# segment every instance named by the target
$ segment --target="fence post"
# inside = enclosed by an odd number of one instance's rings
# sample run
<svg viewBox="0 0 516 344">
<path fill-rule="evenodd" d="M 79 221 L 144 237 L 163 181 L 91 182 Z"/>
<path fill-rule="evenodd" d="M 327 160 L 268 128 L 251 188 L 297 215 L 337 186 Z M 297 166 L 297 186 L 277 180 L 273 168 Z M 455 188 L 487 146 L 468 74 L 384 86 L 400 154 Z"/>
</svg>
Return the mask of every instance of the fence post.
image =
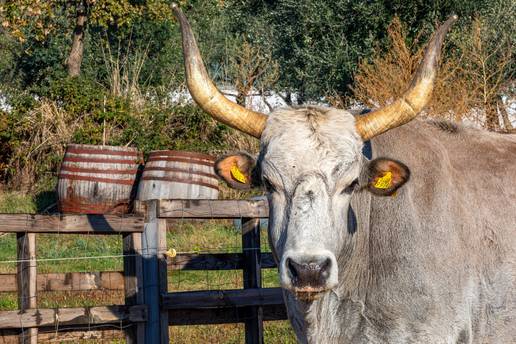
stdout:
<svg viewBox="0 0 516 344">
<path fill-rule="evenodd" d="M 143 289 L 144 301 L 148 308 L 148 319 L 145 328 L 145 344 L 168 343 L 168 312 L 161 310 L 160 306 L 162 293 L 167 292 L 166 277 L 166 260 L 163 253 L 166 252 L 166 221 L 159 218 L 159 200 L 151 200 L 146 203 L 145 227 L 142 236 L 143 277 Z"/>
<path fill-rule="evenodd" d="M 142 290 L 143 273 L 142 268 L 142 256 L 141 243 L 142 245 L 141 233 L 129 233 L 123 235 L 124 272 L 124 281 L 125 303 L 127 305 L 135 305 L 144 304 L 144 300 Z M 144 323 L 138 323 L 133 326 L 129 327 L 125 330 L 126 344 L 136 344 L 144 342 Z"/>
<path fill-rule="evenodd" d="M 244 289 L 261 287 L 261 261 L 260 238 L 260 220 L 256 218 L 242 218 L 242 242 L 244 261 L 243 271 Z M 263 344 L 263 308 L 258 306 L 252 306 L 246 311 L 245 330 L 245 344 Z"/>
<path fill-rule="evenodd" d="M 168 310 L 163 308 L 161 303 L 162 297 L 168 295 L 168 272 L 167 259 L 165 253 L 167 250 L 167 240 L 166 236 L 167 232 L 167 224 L 166 219 L 158 219 L 158 247 L 160 248 L 158 254 L 158 269 L 160 312 L 160 335 L 162 344 L 169 344 L 169 329 Z"/>
<path fill-rule="evenodd" d="M 35 233 L 17 233 L 17 279 L 18 301 L 19 308 L 22 312 L 27 309 L 33 308 L 37 308 L 37 301 L 36 297 L 37 287 L 36 250 L 36 244 Z M 38 329 L 36 328 L 31 328 L 22 330 L 18 341 L 23 344 L 36 344 Z"/>
</svg>

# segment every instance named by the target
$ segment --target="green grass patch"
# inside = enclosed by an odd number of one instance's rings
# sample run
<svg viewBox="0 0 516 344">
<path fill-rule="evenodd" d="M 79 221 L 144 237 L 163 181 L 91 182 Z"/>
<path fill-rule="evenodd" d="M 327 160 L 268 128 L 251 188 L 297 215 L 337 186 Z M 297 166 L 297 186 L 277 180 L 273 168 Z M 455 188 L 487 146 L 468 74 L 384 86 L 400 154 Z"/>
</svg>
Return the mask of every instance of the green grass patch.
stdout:
<svg viewBox="0 0 516 344">
<path fill-rule="evenodd" d="M 0 191 L 0 213 L 35 213 L 37 210 L 37 206 L 34 200 L 33 196 L 19 193 L 15 192 L 1 193 Z"/>
</svg>

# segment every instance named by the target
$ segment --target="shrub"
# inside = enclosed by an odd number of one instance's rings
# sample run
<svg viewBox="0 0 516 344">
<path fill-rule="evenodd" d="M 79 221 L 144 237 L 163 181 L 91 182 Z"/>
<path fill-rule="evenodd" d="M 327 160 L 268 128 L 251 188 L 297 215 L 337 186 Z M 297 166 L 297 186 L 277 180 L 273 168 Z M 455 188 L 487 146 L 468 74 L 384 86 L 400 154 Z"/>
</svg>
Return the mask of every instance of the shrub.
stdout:
<svg viewBox="0 0 516 344">
<path fill-rule="evenodd" d="M 228 142 L 234 144 L 241 140 L 247 146 L 249 141 L 243 139 L 231 129 L 215 121 L 195 105 L 179 105 L 148 96 L 144 103 L 135 108 L 126 97 L 112 95 L 110 91 L 98 86 L 95 82 L 78 78 L 65 78 L 53 82 L 39 90 L 40 96 L 35 96 L 25 92 L 8 98 L 13 110 L 3 113 L 0 122 L 0 149 L 0 165 L 2 180 L 17 189 L 32 190 L 38 185 L 48 189 L 55 181 L 56 172 L 63 156 L 65 147 L 67 143 L 121 145 L 134 146 L 146 153 L 152 150 L 163 149 L 192 150 L 208 153 L 216 153 L 224 151 L 229 147 Z"/>
</svg>

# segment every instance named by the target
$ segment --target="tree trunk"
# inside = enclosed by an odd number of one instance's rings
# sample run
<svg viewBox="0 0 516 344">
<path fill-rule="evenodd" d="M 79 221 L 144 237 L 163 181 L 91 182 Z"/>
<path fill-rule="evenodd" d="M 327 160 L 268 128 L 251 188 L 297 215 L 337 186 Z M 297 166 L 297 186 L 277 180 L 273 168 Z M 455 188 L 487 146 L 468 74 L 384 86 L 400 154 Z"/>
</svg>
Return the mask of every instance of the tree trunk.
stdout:
<svg viewBox="0 0 516 344">
<path fill-rule="evenodd" d="M 512 124 L 509 117 L 507 110 L 501 96 L 498 96 L 497 106 L 500 112 L 504 125 L 504 129 L 508 131 L 511 131 L 513 128 Z"/>
<path fill-rule="evenodd" d="M 484 108 L 486 119 L 485 123 L 486 127 L 489 131 L 496 131 L 500 130 L 499 116 L 498 115 L 497 106 L 496 102 L 490 102 L 486 104 L 484 104 Z"/>
<path fill-rule="evenodd" d="M 68 71 L 68 75 L 72 77 L 76 77 L 80 75 L 82 60 L 83 60 L 84 40 L 85 31 L 87 19 L 87 0 L 84 0 L 78 5 L 77 10 L 76 23 L 73 34 L 72 41 L 72 46 L 68 57 L 66 62 Z"/>
</svg>

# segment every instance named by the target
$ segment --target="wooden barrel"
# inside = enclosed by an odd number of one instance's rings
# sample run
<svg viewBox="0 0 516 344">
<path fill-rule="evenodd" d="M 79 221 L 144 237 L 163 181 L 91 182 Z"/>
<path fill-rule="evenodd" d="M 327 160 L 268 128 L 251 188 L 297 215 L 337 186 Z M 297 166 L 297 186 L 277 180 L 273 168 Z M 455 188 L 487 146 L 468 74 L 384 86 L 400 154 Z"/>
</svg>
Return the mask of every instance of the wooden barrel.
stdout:
<svg viewBox="0 0 516 344">
<path fill-rule="evenodd" d="M 218 187 L 218 179 L 214 172 L 214 165 L 215 159 L 211 156 L 204 154 L 182 151 L 162 150 L 160 151 L 152 151 L 149 156 L 138 189 L 138 200 L 143 201 L 154 199 L 217 199 L 219 190 Z"/>
<path fill-rule="evenodd" d="M 67 148 L 59 173 L 58 188 L 58 207 L 61 212 L 66 213 L 93 214 L 123 214 L 129 212 L 135 193 L 138 170 L 142 159 L 136 148 L 112 146 L 105 146 L 70 144 Z"/>
</svg>

